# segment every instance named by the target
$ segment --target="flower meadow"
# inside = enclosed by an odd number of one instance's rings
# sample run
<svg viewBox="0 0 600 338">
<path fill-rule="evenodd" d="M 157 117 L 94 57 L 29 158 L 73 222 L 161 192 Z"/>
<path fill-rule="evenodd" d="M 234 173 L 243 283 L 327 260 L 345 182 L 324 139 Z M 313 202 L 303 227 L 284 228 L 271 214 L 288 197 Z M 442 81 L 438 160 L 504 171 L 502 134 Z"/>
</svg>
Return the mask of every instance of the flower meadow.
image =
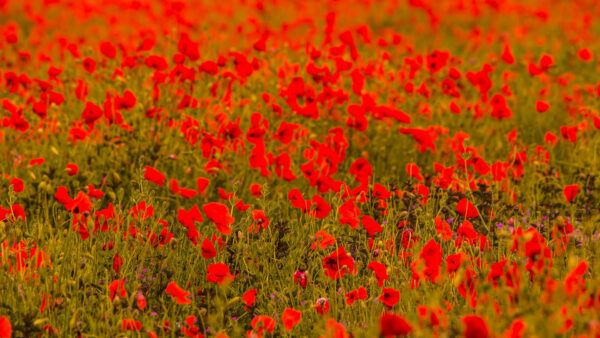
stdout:
<svg viewBox="0 0 600 338">
<path fill-rule="evenodd" d="M 396 0 L 292 1 L 274 0 L 188 1 L 82 0 L 0 0 L 0 337 L 64 336 L 233 337 L 591 337 L 600 337 L 599 235 L 600 231 L 600 4 L 593 0 Z"/>
</svg>

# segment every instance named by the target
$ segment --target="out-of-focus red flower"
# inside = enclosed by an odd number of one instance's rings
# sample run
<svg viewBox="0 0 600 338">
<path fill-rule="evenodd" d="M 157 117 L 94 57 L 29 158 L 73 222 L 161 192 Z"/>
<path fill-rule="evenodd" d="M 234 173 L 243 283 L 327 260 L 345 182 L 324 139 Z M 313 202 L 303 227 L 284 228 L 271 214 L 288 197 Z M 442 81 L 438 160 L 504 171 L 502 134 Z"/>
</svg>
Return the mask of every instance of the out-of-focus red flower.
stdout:
<svg viewBox="0 0 600 338">
<path fill-rule="evenodd" d="M 77 174 L 79 169 L 77 165 L 72 163 L 68 163 L 66 167 L 67 173 L 69 176 L 73 176 Z"/>
<path fill-rule="evenodd" d="M 133 319 L 123 319 L 122 322 L 122 326 L 120 330 L 123 331 L 140 331 L 142 326 L 140 321 L 137 321 Z"/>
<path fill-rule="evenodd" d="M 395 336 L 393 337 L 407 335 L 411 333 L 413 329 L 409 322 L 401 316 L 391 313 L 386 313 L 381 314 L 380 321 L 380 332 L 381 336 L 386 337 Z"/>
<path fill-rule="evenodd" d="M 255 331 L 258 337 L 262 337 L 263 331 L 269 332 L 273 332 L 276 323 L 274 319 L 268 316 L 264 315 L 260 315 L 252 319 L 251 324 L 253 331 L 248 331 L 247 334 L 249 337 L 252 336 L 252 332 Z"/>
<path fill-rule="evenodd" d="M 113 260 L 113 270 L 118 274 L 122 265 L 123 265 L 124 261 L 122 257 L 117 253 L 114 257 Z"/>
<path fill-rule="evenodd" d="M 0 338 L 10 338 L 12 334 L 12 327 L 10 322 L 9 319 L 4 316 L 3 316 L 1 317 L 0 318 Z"/>
<path fill-rule="evenodd" d="M 100 50 L 102 54 L 108 58 L 112 59 L 116 57 L 116 53 L 117 53 L 116 49 L 112 43 L 105 41 L 100 44 Z"/>
<path fill-rule="evenodd" d="M 249 289 L 251 290 L 246 291 L 242 297 L 242 299 L 244 302 L 245 303 L 245 307 L 247 310 L 253 306 L 256 299 L 257 291 L 258 293 L 257 289 Z"/>
<path fill-rule="evenodd" d="M 126 298 L 127 296 L 126 290 L 124 286 L 124 279 L 117 279 L 119 280 L 114 280 L 109 286 L 110 295 L 110 299 L 113 300 L 115 296 L 116 295 L 117 295 L 121 298 Z"/>
<path fill-rule="evenodd" d="M 138 293 L 136 297 L 136 302 L 139 309 L 143 310 L 147 306 L 147 302 L 146 299 L 143 294 L 142 291 L 138 291 Z"/>
<path fill-rule="evenodd" d="M 543 113 L 547 111 L 550 107 L 550 106 L 547 102 L 540 100 L 539 99 L 536 103 L 536 109 L 539 113 Z"/>
<path fill-rule="evenodd" d="M 191 298 L 190 300 L 187 296 L 191 294 L 180 287 L 174 282 L 170 282 L 165 290 L 165 292 L 171 295 L 172 300 L 175 300 L 177 304 L 187 304 L 191 303 Z"/>
<path fill-rule="evenodd" d="M 293 327 L 299 323 L 301 319 L 302 313 L 301 311 L 298 311 L 292 308 L 286 308 L 282 314 L 282 321 L 285 329 L 289 331 L 293 329 Z"/>
<path fill-rule="evenodd" d="M 565 186 L 563 190 L 563 194 L 568 203 L 570 203 L 574 200 L 577 195 L 579 190 L 579 186 L 575 184 L 573 185 L 569 185 Z"/>
<path fill-rule="evenodd" d="M 251 194 L 255 197 L 259 198 L 262 197 L 263 193 L 262 192 L 262 186 L 258 184 L 253 183 L 250 187 Z"/>
<path fill-rule="evenodd" d="M 13 187 L 13 191 L 16 193 L 18 193 L 23 192 L 24 188 L 24 184 L 22 180 L 16 177 L 14 177 L 10 180 L 9 184 Z"/>
<path fill-rule="evenodd" d="M 486 338 L 490 336 L 489 328 L 487 324 L 481 316 L 475 315 L 466 315 L 462 317 L 462 321 L 465 328 L 464 333 L 464 338 Z"/>
</svg>

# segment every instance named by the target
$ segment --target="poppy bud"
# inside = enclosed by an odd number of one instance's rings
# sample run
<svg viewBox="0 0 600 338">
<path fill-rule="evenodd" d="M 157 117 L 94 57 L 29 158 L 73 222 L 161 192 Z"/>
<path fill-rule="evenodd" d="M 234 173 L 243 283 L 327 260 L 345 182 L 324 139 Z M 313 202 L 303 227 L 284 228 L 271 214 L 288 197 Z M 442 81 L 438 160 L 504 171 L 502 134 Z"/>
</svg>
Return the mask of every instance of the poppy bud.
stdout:
<svg viewBox="0 0 600 338">
<path fill-rule="evenodd" d="M 325 298 L 319 298 L 316 302 L 316 303 L 315 307 L 314 307 L 318 314 L 322 316 L 328 313 L 330 309 L 329 303 L 327 299 Z"/>
<path fill-rule="evenodd" d="M 301 287 L 306 288 L 308 280 L 307 275 L 305 271 L 297 270 L 294 275 L 294 283 L 299 284 Z"/>
<path fill-rule="evenodd" d="M 121 181 L 120 175 L 117 172 L 113 171 L 112 174 L 112 178 L 114 185 L 118 185 Z"/>
</svg>

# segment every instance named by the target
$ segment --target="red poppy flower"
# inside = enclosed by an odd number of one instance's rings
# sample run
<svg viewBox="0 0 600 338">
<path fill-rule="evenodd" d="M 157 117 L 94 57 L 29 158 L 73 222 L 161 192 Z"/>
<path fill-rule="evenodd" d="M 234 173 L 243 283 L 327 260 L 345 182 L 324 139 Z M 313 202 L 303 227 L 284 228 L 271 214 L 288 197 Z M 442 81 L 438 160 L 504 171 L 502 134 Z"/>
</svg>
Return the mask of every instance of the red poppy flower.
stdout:
<svg viewBox="0 0 600 338">
<path fill-rule="evenodd" d="M 177 180 L 175 179 L 170 179 L 168 184 L 169 188 L 170 189 L 172 193 L 177 194 L 179 193 L 179 185 Z"/>
<path fill-rule="evenodd" d="M 122 257 L 120 257 L 118 253 L 114 255 L 113 262 L 113 270 L 118 274 L 120 270 L 120 269 L 124 262 Z"/>
<path fill-rule="evenodd" d="M 258 233 L 261 228 L 266 229 L 267 228 L 269 223 L 269 219 L 265 216 L 264 211 L 260 210 L 253 210 L 252 213 L 252 218 L 254 222 L 252 224 L 249 229 L 250 232 L 254 232 Z"/>
<path fill-rule="evenodd" d="M 136 297 L 136 302 L 139 309 L 143 310 L 147 306 L 147 302 L 146 299 L 143 294 L 142 291 L 138 291 L 138 293 Z"/>
<path fill-rule="evenodd" d="M 207 238 L 205 238 L 202 245 L 202 256 L 206 259 L 211 259 L 217 256 L 216 251 L 214 246 L 212 242 Z"/>
<path fill-rule="evenodd" d="M 296 129 L 300 126 L 299 125 L 290 123 L 285 122 L 287 121 L 282 121 L 279 127 L 279 128 L 275 134 L 274 138 L 280 141 L 281 143 L 285 144 L 289 144 L 291 141 L 293 137 L 295 129 Z"/>
<path fill-rule="evenodd" d="M 302 313 L 301 311 L 298 311 L 292 308 L 287 308 L 283 311 L 282 316 L 282 321 L 285 329 L 289 331 L 293 329 L 293 327 L 299 323 L 301 319 Z"/>
<path fill-rule="evenodd" d="M 374 184 L 373 192 L 373 196 L 380 199 L 388 199 L 390 196 L 391 198 L 391 193 L 382 185 L 377 183 Z"/>
<path fill-rule="evenodd" d="M 488 326 L 482 317 L 475 315 L 466 315 L 462 317 L 463 326 L 465 326 L 464 337 L 467 338 L 486 338 L 490 335 Z"/>
<path fill-rule="evenodd" d="M 386 313 L 381 314 L 380 323 L 380 335 L 384 337 L 395 336 L 402 336 L 410 334 L 413 330 L 412 327 L 402 316 L 391 313 Z"/>
<path fill-rule="evenodd" d="M 77 174 L 78 170 L 79 169 L 77 165 L 72 163 L 68 163 L 66 167 L 67 173 L 69 176 L 73 176 Z"/>
<path fill-rule="evenodd" d="M 12 327 L 10 321 L 5 316 L 1 316 L 3 317 L 0 317 L 0 338 L 10 338 L 12 334 Z"/>
<path fill-rule="evenodd" d="M 75 214 L 82 214 L 88 212 L 90 212 L 93 205 L 92 204 L 89 198 L 84 192 L 80 191 L 79 191 L 72 204 L 71 205 L 70 211 Z"/>
<path fill-rule="evenodd" d="M 206 73 L 210 75 L 216 75 L 219 71 L 218 64 L 213 61 L 209 60 L 201 63 L 199 67 L 199 70 Z"/>
<path fill-rule="evenodd" d="M 181 331 L 185 336 L 194 338 L 203 337 L 204 337 L 204 335 L 200 333 L 200 328 L 196 327 L 195 324 L 197 320 L 195 316 L 188 316 L 185 320 L 185 325 L 186 323 L 187 327 L 183 327 L 182 326 Z"/>
<path fill-rule="evenodd" d="M 198 190 L 199 193 L 202 194 L 204 193 L 206 189 L 210 182 L 210 180 L 206 178 L 200 177 L 199 177 L 196 182 Z"/>
<path fill-rule="evenodd" d="M 536 109 L 539 113 L 543 113 L 547 111 L 550 107 L 550 106 L 547 102 L 539 100 L 536 103 Z"/>
<path fill-rule="evenodd" d="M 432 238 L 422 249 L 419 255 L 419 257 L 425 260 L 427 266 L 438 266 L 442 261 L 442 249 L 440 245 Z"/>
<path fill-rule="evenodd" d="M 456 209 L 458 214 L 462 216 L 463 217 L 470 218 L 474 218 L 479 217 L 479 213 L 477 211 L 475 207 L 467 198 L 462 198 L 458 203 Z"/>
<path fill-rule="evenodd" d="M 359 158 L 352 164 L 349 170 L 350 174 L 355 176 L 356 181 L 363 185 L 367 186 L 372 175 L 372 166 L 367 160 L 363 158 Z"/>
<path fill-rule="evenodd" d="M 145 65 L 158 71 L 160 71 L 164 70 L 168 68 L 168 64 L 165 58 L 161 56 L 155 55 L 149 55 L 144 61 Z"/>
<path fill-rule="evenodd" d="M 368 215 L 363 215 L 361 222 L 363 226 L 366 230 L 370 237 L 373 237 L 375 233 L 379 233 L 383 231 L 381 225 Z"/>
<path fill-rule="evenodd" d="M 240 199 L 235 205 L 235 208 L 240 211 L 243 212 L 244 212 L 250 208 L 252 206 L 250 205 L 244 204 L 244 201 Z"/>
<path fill-rule="evenodd" d="M 346 273 L 352 273 L 356 271 L 354 264 L 354 259 L 347 254 L 343 246 L 340 246 L 338 249 L 328 256 L 322 259 L 325 272 L 327 276 L 333 279 L 341 278 Z"/>
<path fill-rule="evenodd" d="M 453 234 L 452 230 L 449 225 L 446 221 L 442 220 L 441 216 L 438 215 L 434 220 L 437 234 L 441 237 L 443 241 L 447 241 L 451 239 Z"/>
<path fill-rule="evenodd" d="M 228 193 L 224 189 L 220 188 L 217 189 L 219 196 L 219 197 L 221 200 L 228 201 L 232 200 L 235 196 L 235 193 L 232 192 Z"/>
<path fill-rule="evenodd" d="M 578 126 L 577 125 L 572 127 L 566 126 L 561 126 L 560 129 L 561 135 L 564 140 L 567 140 L 574 143 L 577 141 L 577 134 L 579 130 Z"/>
<path fill-rule="evenodd" d="M 316 303 L 314 307 L 318 314 L 322 316 L 328 313 L 330 309 L 329 303 L 327 299 L 323 298 L 319 298 L 316 302 Z"/>
<path fill-rule="evenodd" d="M 504 332 L 504 337 L 509 338 L 520 338 L 524 337 L 524 331 L 526 330 L 526 326 L 525 323 L 522 318 L 518 318 L 513 321 L 508 330 Z"/>
<path fill-rule="evenodd" d="M 98 190 L 95 189 L 93 185 L 89 184 L 91 185 L 88 185 L 88 193 L 87 195 L 93 198 L 99 199 L 100 198 L 105 195 L 104 194 L 102 191 Z"/>
<path fill-rule="evenodd" d="M 256 299 L 257 289 L 251 289 L 247 291 L 246 291 L 243 296 L 242 299 L 244 301 L 245 305 L 245 307 L 247 310 L 253 306 Z"/>
<path fill-rule="evenodd" d="M 114 298 L 116 294 L 117 295 L 121 298 L 126 298 L 127 296 L 126 290 L 124 286 L 124 279 L 117 279 L 112 282 L 109 286 L 110 296 L 111 302 Z"/>
<path fill-rule="evenodd" d="M 312 200 L 313 205 L 314 205 L 310 213 L 310 215 L 316 218 L 321 219 L 326 218 L 329 214 L 331 210 L 331 205 L 324 200 L 320 195 L 315 195 Z"/>
<path fill-rule="evenodd" d="M 311 250 L 315 250 L 318 245 L 319 249 L 324 249 L 331 245 L 335 245 L 335 238 L 323 230 L 319 230 L 315 235 L 315 241 L 311 246 Z"/>
<path fill-rule="evenodd" d="M 123 318 L 122 323 L 121 331 L 140 331 L 142 326 L 140 322 L 133 319 L 124 319 Z"/>
<path fill-rule="evenodd" d="M 556 145 L 558 141 L 558 137 L 552 133 L 551 132 L 547 132 L 545 135 L 544 140 L 545 143 L 551 146 L 555 146 Z"/>
<path fill-rule="evenodd" d="M 575 184 L 576 185 L 569 185 L 565 186 L 563 190 L 563 194 L 568 203 L 570 203 L 574 200 L 578 193 L 579 187 L 579 186 Z"/>
<path fill-rule="evenodd" d="M 353 229 L 357 229 L 360 222 L 358 218 L 361 212 L 354 202 L 354 199 L 349 199 L 341 205 L 338 209 L 339 221 L 341 225 L 349 225 Z"/>
<path fill-rule="evenodd" d="M 294 274 L 293 280 L 294 278 L 294 283 L 299 285 L 304 288 L 306 288 L 308 280 L 307 273 L 304 271 L 297 270 Z"/>
<path fill-rule="evenodd" d="M 262 186 L 254 183 L 255 184 L 251 184 L 250 187 L 251 194 L 255 197 L 259 198 L 263 196 L 262 190 Z"/>
<path fill-rule="evenodd" d="M 421 176 L 419 167 L 416 164 L 412 163 L 408 163 L 406 166 L 406 170 L 410 177 L 417 179 L 417 181 L 422 182 L 424 178 Z"/>
<path fill-rule="evenodd" d="M 260 315 L 252 319 L 251 324 L 253 331 L 254 329 L 259 337 L 263 337 L 262 336 L 263 331 L 273 332 L 276 322 L 273 318 L 265 315 Z M 248 331 L 246 336 L 250 337 L 253 336 L 252 331 Z"/>
<path fill-rule="evenodd" d="M 229 268 L 226 264 L 220 263 L 213 263 L 215 264 L 210 264 L 208 268 L 208 272 L 206 278 L 210 282 L 215 283 L 221 285 L 228 284 L 234 280 L 234 276 L 230 274 Z"/>
<path fill-rule="evenodd" d="M 165 290 L 165 292 L 171 295 L 172 300 L 176 300 L 176 304 L 187 304 L 191 303 L 191 298 L 190 300 L 187 296 L 191 294 L 180 287 L 174 282 L 170 282 Z"/>
<path fill-rule="evenodd" d="M 385 264 L 379 262 L 373 261 L 366 267 L 371 270 L 375 273 L 375 274 L 378 281 L 378 287 L 382 287 L 385 280 L 389 280 L 389 276 L 388 276 Z"/>
<path fill-rule="evenodd" d="M 565 278 L 564 285 L 565 291 L 568 295 L 575 296 L 577 295 L 573 294 L 577 291 L 582 293 L 585 292 L 585 281 L 583 277 L 588 270 L 588 263 L 585 261 L 581 261 Z"/>
<path fill-rule="evenodd" d="M 357 300 L 358 296 L 358 292 L 356 289 L 345 294 L 346 300 L 347 305 L 349 306 L 351 305 Z"/>
<path fill-rule="evenodd" d="M 231 232 L 231 228 L 228 226 L 236 220 L 230 215 L 229 208 L 221 203 L 212 202 L 207 204 L 203 205 L 202 209 L 208 218 L 215 223 L 217 229 L 220 233 L 224 235 L 229 235 Z"/>
<path fill-rule="evenodd" d="M 86 124 L 90 125 L 94 124 L 94 122 L 102 117 L 104 113 L 102 109 L 97 105 L 93 103 L 88 101 L 82 113 L 81 118 Z"/>
<path fill-rule="evenodd" d="M 177 218 L 181 225 L 187 228 L 193 227 L 194 226 L 194 222 L 202 222 L 203 220 L 202 213 L 201 215 L 200 211 L 196 205 L 195 205 L 189 210 L 191 211 L 187 211 L 184 209 L 179 209 L 178 212 Z"/>
<path fill-rule="evenodd" d="M 592 59 L 592 55 L 589 49 L 590 48 L 581 48 L 578 52 L 577 54 L 579 58 L 580 59 L 585 62 L 587 62 L 591 60 Z"/>
<path fill-rule="evenodd" d="M 149 166 L 145 166 L 147 167 L 144 167 L 145 171 L 144 178 L 145 179 L 158 185 L 161 187 L 164 185 L 165 177 L 161 172 Z"/>
<path fill-rule="evenodd" d="M 515 61 L 515 59 L 510 49 L 510 47 L 509 45 L 505 45 L 501 57 L 504 62 L 510 65 L 512 65 Z"/>
<path fill-rule="evenodd" d="M 9 184 L 13 187 L 13 191 L 16 193 L 18 193 L 23 192 L 24 188 L 24 185 L 22 180 L 16 177 L 14 177 L 10 180 Z"/>
<path fill-rule="evenodd" d="M 40 165 L 42 165 L 45 161 L 45 159 L 43 158 L 33 158 L 35 159 L 31 159 L 29 163 L 29 166 Z"/>
<path fill-rule="evenodd" d="M 427 63 L 426 64 L 429 71 L 433 74 L 437 72 L 446 66 L 448 58 L 449 58 L 449 53 L 436 50 L 429 54 L 426 58 Z"/>
<path fill-rule="evenodd" d="M 446 259 L 447 273 L 452 273 L 457 271 L 461 264 L 461 257 L 462 257 L 461 253 L 457 253 L 457 254 L 448 255 Z"/>
<path fill-rule="evenodd" d="M 294 188 L 294 189 L 290 190 L 288 194 L 288 199 L 292 202 L 292 206 L 295 208 L 301 208 L 301 212 L 305 212 L 309 207 L 310 209 L 311 201 L 307 200 L 304 199 L 301 193 L 298 189 Z"/>
<path fill-rule="evenodd" d="M 399 300 L 400 295 L 399 291 L 396 290 L 391 288 L 384 288 L 382 289 L 383 293 L 378 299 L 383 303 L 389 308 L 392 308 Z"/>
<path fill-rule="evenodd" d="M 343 325 L 332 318 L 329 318 L 326 323 L 326 329 L 325 327 L 326 332 L 325 337 L 330 337 L 341 338 L 352 337 L 346 332 L 346 328 Z"/>
<path fill-rule="evenodd" d="M 96 62 L 91 58 L 90 57 L 86 57 L 82 62 L 83 66 L 88 73 L 94 73 L 96 66 Z"/>
<path fill-rule="evenodd" d="M 134 107 L 137 101 L 137 99 L 135 95 L 132 91 L 128 90 L 124 90 L 123 97 L 118 96 L 118 95 L 114 97 L 114 108 L 118 110 L 125 109 L 123 110 L 128 110 Z"/>
<path fill-rule="evenodd" d="M 360 299 L 365 300 L 368 296 L 367 292 L 365 288 L 361 286 L 357 289 L 345 294 L 346 298 L 346 302 L 348 305 L 352 305 L 356 300 Z"/>
<path fill-rule="evenodd" d="M 112 43 L 108 42 L 105 41 L 100 44 L 100 50 L 102 54 L 108 58 L 112 59 L 116 57 L 116 53 L 117 53 L 116 49 Z"/>
<path fill-rule="evenodd" d="M 178 194 L 184 198 L 189 199 L 197 195 L 198 193 L 198 191 L 192 189 L 184 188 L 179 188 L 178 190 Z"/>
</svg>

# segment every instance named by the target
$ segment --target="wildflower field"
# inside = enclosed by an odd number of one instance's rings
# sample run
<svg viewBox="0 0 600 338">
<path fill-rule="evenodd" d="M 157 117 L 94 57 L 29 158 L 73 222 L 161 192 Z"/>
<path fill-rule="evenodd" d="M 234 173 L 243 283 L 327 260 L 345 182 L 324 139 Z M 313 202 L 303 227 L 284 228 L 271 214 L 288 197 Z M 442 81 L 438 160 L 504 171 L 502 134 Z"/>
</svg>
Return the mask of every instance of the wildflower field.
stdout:
<svg viewBox="0 0 600 338">
<path fill-rule="evenodd" d="M 178 0 L 0 0 L 0 337 L 108 337 L 129 336 L 174 337 L 600 337 L 600 179 L 600 3 L 594 0 L 304 0 Z"/>
</svg>

